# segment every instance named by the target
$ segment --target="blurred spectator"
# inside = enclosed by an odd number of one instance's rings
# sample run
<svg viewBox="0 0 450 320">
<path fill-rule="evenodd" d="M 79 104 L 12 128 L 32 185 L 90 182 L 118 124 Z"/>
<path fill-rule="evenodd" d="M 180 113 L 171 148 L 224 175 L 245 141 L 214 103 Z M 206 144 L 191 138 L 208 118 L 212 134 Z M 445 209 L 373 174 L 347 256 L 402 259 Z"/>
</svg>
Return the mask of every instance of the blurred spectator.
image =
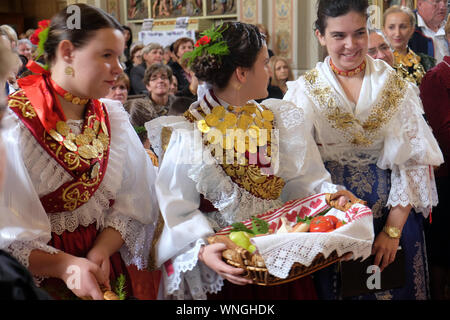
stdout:
<svg viewBox="0 0 450 320">
<path fill-rule="evenodd" d="M 137 44 L 132 46 L 130 53 L 130 60 L 132 61 L 133 65 L 134 67 L 143 63 L 143 51 L 144 45 L 139 43 Z"/>
<path fill-rule="evenodd" d="M 173 48 L 174 55 L 176 60 L 169 64 L 172 69 L 173 73 L 178 81 L 178 92 L 185 91 L 189 86 L 192 80 L 192 73 L 187 66 L 187 62 L 182 59 L 182 58 L 185 53 L 193 50 L 194 42 L 191 38 L 184 37 L 179 39 L 174 43 Z"/>
<path fill-rule="evenodd" d="M 163 47 L 159 44 L 155 43 L 151 43 L 144 47 L 142 51 L 143 59 L 143 63 L 132 68 L 130 73 L 131 89 L 130 94 L 134 95 L 143 94 L 147 94 L 148 92 L 145 85 L 143 81 L 146 69 L 152 65 L 156 63 L 161 63 L 163 58 Z"/>
<path fill-rule="evenodd" d="M 144 78 L 144 82 L 149 93 L 149 100 L 150 100 L 152 109 L 156 112 L 158 116 L 162 116 L 167 115 L 170 105 L 175 98 L 170 92 L 170 87 L 172 80 L 172 71 L 170 67 L 164 64 L 160 63 L 151 66 L 146 70 Z"/>
<path fill-rule="evenodd" d="M 114 84 L 109 91 L 108 95 L 104 98 L 106 98 L 119 101 L 124 105 L 128 98 L 128 92 L 130 88 L 130 81 L 128 77 L 125 73 L 122 73 L 117 79 Z"/>
<path fill-rule="evenodd" d="M 420 88 L 420 93 L 426 117 L 433 130 L 435 136 L 443 153 L 445 162 L 435 172 L 439 203 L 433 210 L 431 223 L 425 223 L 425 230 L 427 249 L 427 254 L 430 266 L 431 290 L 432 299 L 442 300 L 446 299 L 450 299 L 450 234 L 447 229 L 450 223 L 450 160 L 450 56 L 446 56 L 441 63 L 427 73 L 423 79 Z M 450 18 L 445 27 L 446 36 L 450 44 Z"/>
<path fill-rule="evenodd" d="M 375 59 L 379 59 L 383 60 L 387 63 L 392 67 L 394 66 L 394 57 L 393 52 L 385 37 L 382 33 L 377 31 L 373 29 L 369 29 L 369 38 L 368 51 L 368 55 Z"/>
<path fill-rule="evenodd" d="M 125 40 L 125 45 L 124 54 L 126 58 L 127 61 L 131 60 L 130 49 L 131 51 L 131 46 L 133 42 L 133 36 L 131 28 L 127 26 L 124 25 L 122 26 L 124 30 L 123 32 Z"/>
<path fill-rule="evenodd" d="M 196 100 L 186 97 L 177 97 L 172 103 L 169 108 L 168 116 L 179 116 L 183 115 Z"/>
<path fill-rule="evenodd" d="M 132 68 L 139 65 L 143 63 L 143 58 L 142 53 L 144 46 L 144 45 L 140 43 L 136 43 L 131 46 L 130 55 L 130 59 L 126 61 L 125 66 L 125 73 L 130 77 L 131 72 Z"/>
<path fill-rule="evenodd" d="M 427 70 L 431 69 L 435 64 L 434 58 L 433 58 L 422 53 L 421 57 L 408 47 L 408 43 L 414 32 L 415 26 L 415 15 L 412 10 L 407 7 L 402 7 L 394 5 L 385 11 L 383 22 L 383 31 L 393 50 L 394 56 L 394 67 L 399 75 L 403 78 L 419 86 L 423 77 Z"/>
<path fill-rule="evenodd" d="M 16 32 L 11 26 L 4 24 L 5 25 L 1 25 L 0 28 L 1 29 L 5 32 L 9 40 L 11 45 L 11 49 L 14 50 L 16 49 L 18 40 L 18 37 Z"/>
<path fill-rule="evenodd" d="M 19 39 L 17 43 L 17 52 L 21 55 L 25 56 L 26 57 L 28 61 L 33 59 L 32 56 L 32 48 L 33 46 L 30 40 L 26 39 Z"/>
<path fill-rule="evenodd" d="M 256 24 L 259 30 L 259 32 L 265 36 L 266 43 L 268 48 L 269 56 L 270 57 L 274 56 L 273 50 L 269 49 L 270 37 L 269 33 L 265 25 L 261 24 Z"/>
<path fill-rule="evenodd" d="M 151 102 L 147 99 L 134 99 L 127 102 L 127 109 L 129 110 L 130 118 L 130 122 L 135 129 L 143 145 L 151 159 L 154 166 L 157 167 L 159 166 L 159 161 L 151 146 L 151 144 L 148 138 L 148 134 L 145 128 L 145 123 L 150 121 L 158 117 L 158 115 L 152 107 Z M 156 271 L 154 275 L 157 276 Z"/>
<path fill-rule="evenodd" d="M 130 118 L 130 122 L 135 129 L 142 143 L 147 150 L 151 146 L 148 140 L 147 133 L 144 127 L 145 123 L 154 119 L 158 117 L 158 115 L 152 107 L 151 102 L 147 99 L 137 98 L 139 99 L 134 99 L 127 102 L 127 109 L 129 110 Z M 136 130 L 139 126 L 142 130 Z"/>
<path fill-rule="evenodd" d="M 286 82 L 289 81 L 293 81 L 294 79 L 293 73 L 289 63 L 285 58 L 278 56 L 273 56 L 270 60 L 269 64 L 271 68 L 272 77 L 271 78 L 271 85 L 274 86 L 279 87 L 284 95 L 287 91 L 287 87 Z"/>
<path fill-rule="evenodd" d="M 170 89 L 170 93 L 175 95 L 178 91 L 178 82 L 177 78 L 173 75 L 172 76 L 172 81 Z"/>
<path fill-rule="evenodd" d="M 444 26 L 447 13 L 447 0 L 417 0 L 417 16 L 414 34 L 409 42 L 409 47 L 418 54 L 423 53 L 435 58 L 438 64 L 442 61 L 444 57 L 449 55 L 449 46 L 446 40 Z"/>
<path fill-rule="evenodd" d="M 165 64 L 169 64 L 169 65 L 173 63 L 174 59 L 173 58 L 173 44 L 169 45 L 164 48 L 164 53 L 163 60 Z"/>
<path fill-rule="evenodd" d="M 7 81 L 9 86 L 9 94 L 11 94 L 16 91 L 19 90 L 19 86 L 17 82 L 17 80 L 18 74 L 22 67 L 22 61 L 17 53 L 13 53 L 12 58 L 12 63 L 10 66 L 10 71 L 7 77 Z"/>
<path fill-rule="evenodd" d="M 25 33 L 25 37 L 30 40 L 30 37 L 34 34 L 35 30 L 36 29 L 28 29 Z"/>
</svg>

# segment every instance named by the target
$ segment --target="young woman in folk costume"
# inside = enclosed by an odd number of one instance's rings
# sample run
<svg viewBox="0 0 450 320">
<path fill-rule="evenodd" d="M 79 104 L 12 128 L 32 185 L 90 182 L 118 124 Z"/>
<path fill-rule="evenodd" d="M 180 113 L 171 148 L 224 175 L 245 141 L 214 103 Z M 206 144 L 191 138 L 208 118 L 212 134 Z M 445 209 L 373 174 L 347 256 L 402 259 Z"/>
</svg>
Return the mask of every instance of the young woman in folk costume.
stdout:
<svg viewBox="0 0 450 320">
<path fill-rule="evenodd" d="M 268 51 L 263 37 L 255 26 L 242 23 L 228 23 L 208 31 L 206 35 L 197 42 L 196 49 L 188 56 L 192 69 L 197 77 L 208 84 L 208 88 L 199 94 L 199 101 L 193 104 L 184 116 L 160 117 L 146 124 L 152 145 L 160 160 L 160 165 L 156 188 L 164 223 L 164 229 L 157 247 L 157 266 L 162 266 L 163 280 L 159 295 L 165 299 L 242 299 L 312 299 L 316 297 L 311 278 L 306 277 L 286 285 L 269 288 L 265 288 L 249 285 L 250 281 L 243 277 L 244 270 L 229 266 L 220 258 L 226 245 L 220 244 L 207 245 L 207 238 L 222 228 L 234 223 L 282 206 L 287 201 L 322 192 L 337 192 L 337 187 L 330 183 L 330 175 L 325 169 L 311 135 L 303 130 L 304 120 L 302 111 L 293 104 L 279 100 L 267 100 L 261 106 L 253 100 L 267 96 L 267 85 L 270 77 Z M 224 133 L 230 137 L 236 128 L 245 131 L 250 127 L 261 133 L 265 130 L 279 132 L 279 167 L 270 166 L 270 157 L 275 160 L 275 139 L 261 139 L 258 147 L 249 141 L 246 147 L 244 138 L 226 142 Z M 173 130 L 167 147 L 161 144 L 163 138 L 163 128 Z M 226 160 L 219 157 L 227 153 L 232 155 Z M 208 136 L 205 132 L 218 133 L 217 137 Z M 201 134 L 211 143 L 202 143 Z"/>
<path fill-rule="evenodd" d="M 102 289 L 111 287 L 110 283 L 122 274 L 127 277 L 126 265 L 135 264 L 141 269 L 147 266 L 158 210 L 153 184 L 156 175 L 150 160 L 146 154 L 120 103 L 109 102 L 105 105 L 96 99 L 104 97 L 122 71 L 119 58 L 123 51 L 124 41 L 121 26 L 110 16 L 95 7 L 79 4 L 81 28 L 70 29 L 66 24 L 69 18 L 66 8 L 52 18 L 49 29 L 42 25 L 40 48 L 44 49 L 48 70 L 33 62 L 28 66 L 35 74 L 20 80 L 21 90 L 9 96 L 9 109 L 4 118 L 4 136 L 8 168 L 5 189 L 1 199 L 11 212 L 0 216 L 0 245 L 25 265 L 51 295 L 61 299 L 69 298 L 103 299 Z M 132 295 L 131 284 L 127 282 L 128 296 Z"/>
<path fill-rule="evenodd" d="M 333 182 L 344 185 L 358 197 L 367 201 L 374 214 L 375 239 L 372 252 L 375 256 L 375 262 L 382 270 L 395 260 L 399 244 L 404 250 L 406 262 L 406 283 L 404 287 L 358 298 L 403 299 L 424 299 L 428 298 L 427 281 L 427 265 L 422 222 L 438 202 L 432 166 L 439 166 L 444 160 L 437 143 L 423 117 L 423 109 L 415 86 L 399 77 L 385 62 L 367 57 L 368 39 L 366 27 L 367 17 L 366 12 L 368 4 L 366 0 L 320 0 L 318 7 L 318 19 L 316 23 L 316 34 L 321 44 L 327 48 L 330 56 L 296 81 L 288 83 L 288 91 L 284 99 L 295 103 L 303 108 L 325 164 L 332 176 Z M 332 267 L 316 272 L 318 295 L 324 299 L 340 299 L 340 283 L 336 268 Z"/>
</svg>

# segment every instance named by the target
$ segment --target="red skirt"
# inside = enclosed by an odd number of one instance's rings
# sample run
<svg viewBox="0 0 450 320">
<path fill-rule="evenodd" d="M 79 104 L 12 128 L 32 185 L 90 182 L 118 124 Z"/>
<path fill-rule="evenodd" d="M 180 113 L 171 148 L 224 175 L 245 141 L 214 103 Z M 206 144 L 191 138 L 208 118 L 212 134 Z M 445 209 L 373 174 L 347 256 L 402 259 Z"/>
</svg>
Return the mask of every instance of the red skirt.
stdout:
<svg viewBox="0 0 450 320">
<path fill-rule="evenodd" d="M 52 238 L 49 242 L 48 245 L 67 253 L 77 257 L 85 257 L 91 249 L 100 231 L 96 229 L 96 224 L 94 223 L 86 227 L 80 226 L 75 230 L 73 232 L 65 231 L 60 235 L 52 233 Z M 115 252 L 110 258 L 110 274 L 111 286 L 113 289 L 116 278 L 123 274 L 126 278 L 126 285 L 125 289 L 127 293 L 127 297 L 132 297 L 133 295 L 132 287 L 127 268 L 121 257 L 119 252 Z M 53 278 L 49 278 L 44 280 L 41 286 L 45 290 L 55 299 L 61 300 L 72 299 L 78 299 L 67 287 L 65 283 L 61 279 Z"/>
<path fill-rule="evenodd" d="M 208 300 L 317 300 L 317 297 L 313 281 L 310 275 L 282 285 L 266 287 L 255 285 L 238 286 L 233 284 L 228 281 L 224 281 L 224 285 L 221 291 L 217 294 L 212 294 L 208 295 Z"/>
</svg>

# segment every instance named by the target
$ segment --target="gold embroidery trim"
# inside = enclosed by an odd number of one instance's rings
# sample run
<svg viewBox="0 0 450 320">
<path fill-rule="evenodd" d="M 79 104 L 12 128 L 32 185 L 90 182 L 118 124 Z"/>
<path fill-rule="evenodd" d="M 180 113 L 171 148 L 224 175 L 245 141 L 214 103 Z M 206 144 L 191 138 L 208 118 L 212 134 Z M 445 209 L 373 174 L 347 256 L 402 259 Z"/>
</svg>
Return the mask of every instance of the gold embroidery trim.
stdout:
<svg viewBox="0 0 450 320">
<path fill-rule="evenodd" d="M 33 107 L 27 97 L 20 95 L 21 91 L 17 91 L 11 95 L 9 100 L 8 105 L 11 108 L 18 108 L 22 113 L 22 115 L 26 118 L 32 119 L 37 116 L 37 115 Z"/>
<path fill-rule="evenodd" d="M 329 86 L 319 82 L 319 74 L 317 69 L 313 69 L 304 75 L 309 93 L 320 106 L 320 111 L 332 127 L 343 133 L 347 140 L 351 143 L 357 146 L 370 146 L 374 141 L 381 128 L 388 122 L 397 111 L 404 96 L 407 86 L 407 82 L 394 73 L 390 75 L 380 96 L 380 100 L 373 106 L 370 114 L 366 121 L 362 122 L 353 115 L 353 113 L 343 112 L 336 102 L 338 99 L 333 96 L 333 89 Z"/>
</svg>

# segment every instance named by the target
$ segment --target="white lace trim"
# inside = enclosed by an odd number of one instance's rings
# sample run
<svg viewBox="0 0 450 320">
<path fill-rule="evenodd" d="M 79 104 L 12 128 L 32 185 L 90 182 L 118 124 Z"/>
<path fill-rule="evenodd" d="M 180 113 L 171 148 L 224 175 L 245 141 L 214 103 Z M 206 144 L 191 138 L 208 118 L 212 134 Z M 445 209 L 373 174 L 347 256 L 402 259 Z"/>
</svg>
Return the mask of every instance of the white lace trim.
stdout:
<svg viewBox="0 0 450 320">
<path fill-rule="evenodd" d="M 115 215 L 115 211 L 110 209 L 110 201 L 115 199 L 124 178 L 124 170 L 125 158 L 128 153 L 127 147 L 129 143 L 125 134 L 115 134 L 111 136 L 110 152 L 107 169 L 103 180 L 97 190 L 87 203 L 73 211 L 61 212 L 48 215 L 52 232 L 60 235 L 65 231 L 74 232 L 80 225 L 86 227 L 95 222 L 97 230 L 108 226 L 112 227 L 121 233 L 125 244 L 120 251 L 126 264 L 134 264 L 141 269 L 147 266 L 149 250 L 153 239 L 147 235 L 153 235 L 156 222 L 145 225 L 134 219 L 128 217 Z M 72 176 L 55 160 L 45 151 L 14 113 L 14 119 L 18 125 L 23 160 L 34 187 L 40 197 L 54 191 L 62 184 L 72 180 Z M 108 109 L 111 125 L 117 127 L 117 130 L 127 130 L 122 124 L 124 117 L 125 111 L 112 109 Z M 33 247 L 35 242 L 31 241 L 29 246 L 17 244 L 24 241 L 16 241 L 11 244 L 12 248 L 24 248 L 19 260 L 23 265 L 28 266 L 29 248 Z M 67 121 L 73 132 L 80 133 L 84 121 Z M 44 245 L 40 245 L 51 251 L 57 249 Z M 128 202 L 133 203 L 132 195 Z"/>
<path fill-rule="evenodd" d="M 207 293 L 216 293 L 220 291 L 223 285 L 223 279 L 215 272 L 198 260 L 198 254 L 202 245 L 206 245 L 204 239 L 198 239 L 195 243 L 191 244 L 189 249 L 172 260 L 173 273 L 169 277 L 166 271 L 163 272 L 165 287 L 165 299 L 170 297 L 179 300 L 185 300 L 189 299 L 200 300 L 206 300 L 207 296 Z"/>
<path fill-rule="evenodd" d="M 387 205 L 393 207 L 400 205 L 405 207 L 411 204 L 417 212 L 421 212 L 426 219 L 432 207 L 437 205 L 438 199 L 433 170 L 429 166 L 425 164 L 430 162 L 428 155 L 427 140 L 423 138 L 423 133 L 416 117 L 411 117 L 411 108 L 406 107 L 401 110 L 401 118 L 404 128 L 405 135 L 411 146 L 411 154 L 409 159 L 404 165 L 396 166 L 392 169 L 391 180 L 391 188 Z"/>
<path fill-rule="evenodd" d="M 48 245 L 44 242 L 39 240 L 34 240 L 32 241 L 15 241 L 8 246 L 8 247 L 4 250 L 10 254 L 27 269 L 29 268 L 29 256 L 33 250 L 39 250 L 51 254 L 55 254 L 61 251 Z M 39 287 L 42 281 L 49 277 L 46 276 L 33 276 L 34 283 Z"/>
<path fill-rule="evenodd" d="M 148 262 L 148 252 L 150 251 L 152 243 L 152 237 L 147 236 L 150 234 L 154 234 L 155 228 L 154 224 L 150 224 L 146 225 L 141 223 L 138 221 L 125 216 L 119 216 L 107 216 L 105 223 L 105 227 L 111 227 L 119 232 L 124 240 L 124 244 L 120 250 L 121 256 L 126 265 L 134 265 L 141 270 L 147 266 Z"/>
<path fill-rule="evenodd" d="M 321 253 L 326 258 L 335 250 L 340 257 L 348 252 L 353 252 L 353 259 L 357 259 L 361 257 L 365 259 L 370 256 L 374 236 L 373 227 L 373 218 L 371 213 L 356 219 L 340 228 L 330 233 L 294 233 L 268 236 L 268 237 L 253 238 L 252 241 L 256 246 L 264 260 L 269 273 L 284 280 L 288 276 L 293 264 L 297 262 L 305 266 L 310 266 L 316 256 Z M 337 215 L 341 220 L 345 217 Z M 344 214 L 343 212 L 333 209 L 335 211 Z M 353 208 L 360 206 L 356 205 Z"/>
</svg>

